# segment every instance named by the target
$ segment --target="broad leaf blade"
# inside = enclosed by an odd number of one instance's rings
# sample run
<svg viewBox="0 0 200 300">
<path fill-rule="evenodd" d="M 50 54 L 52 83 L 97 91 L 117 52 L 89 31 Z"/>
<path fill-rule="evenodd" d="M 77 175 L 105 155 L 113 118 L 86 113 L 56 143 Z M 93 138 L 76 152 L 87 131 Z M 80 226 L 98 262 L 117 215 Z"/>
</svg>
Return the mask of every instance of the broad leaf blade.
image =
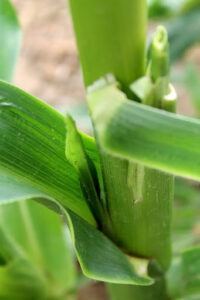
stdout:
<svg viewBox="0 0 200 300">
<path fill-rule="evenodd" d="M 69 210 L 67 216 L 77 255 L 79 262 L 81 266 L 82 270 L 87 277 L 97 280 L 115 283 L 131 284 L 144 285 L 149 285 L 153 283 L 153 280 L 145 275 L 141 275 L 136 272 L 126 257 L 117 246 L 114 245 L 106 236 L 79 217 L 71 212 Z"/>
<path fill-rule="evenodd" d="M 65 157 L 65 140 L 66 132 L 64 118 L 54 110 L 40 101 L 26 93 L 4 82 L 0 82 L 0 153 L 0 167 L 17 177 L 40 190 L 42 192 L 55 199 L 61 204 L 73 210 L 87 220 L 93 219 L 81 192 L 78 177 L 74 169 L 68 162 Z M 97 157 L 95 145 L 93 140 L 84 135 L 82 137 L 89 155 L 95 161 Z"/>
<path fill-rule="evenodd" d="M 200 179 L 200 170 L 199 166 L 200 162 L 200 121 L 195 119 L 173 114 L 130 101 L 126 97 L 123 93 L 118 90 L 111 84 L 89 94 L 91 110 L 97 110 L 94 116 L 96 124 L 96 129 L 102 146 L 113 155 L 132 160 L 150 167 L 168 172 L 174 174 L 198 180 Z M 104 104 L 109 102 L 110 110 Z"/>
<path fill-rule="evenodd" d="M 25 199 L 24 200 L 32 198 L 39 198 L 43 197 L 50 198 L 46 194 L 41 192 L 41 191 L 26 183 L 25 183 L 19 179 L 16 179 L 9 175 L 4 171 L 0 170 L 0 204 L 9 203 Z"/>
<path fill-rule="evenodd" d="M 16 14 L 14 10 L 9 1 L 10 0 L 1 0 L 0 3 L 0 29 L 1 27 L 0 42 L 1 47 L 0 50 L 0 78 L 9 81 L 11 80 L 14 68 L 18 54 L 21 40 L 21 31 L 17 18 Z"/>
</svg>

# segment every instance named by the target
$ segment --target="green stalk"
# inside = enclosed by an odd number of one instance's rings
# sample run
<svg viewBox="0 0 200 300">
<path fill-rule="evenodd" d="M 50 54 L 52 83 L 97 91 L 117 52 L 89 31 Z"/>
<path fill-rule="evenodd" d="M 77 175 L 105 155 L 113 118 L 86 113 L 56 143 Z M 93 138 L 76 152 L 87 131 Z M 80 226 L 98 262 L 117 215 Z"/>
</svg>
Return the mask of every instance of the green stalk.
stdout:
<svg viewBox="0 0 200 300">
<path fill-rule="evenodd" d="M 159 291 L 164 283 L 163 272 L 169 267 L 171 252 L 170 232 L 171 228 L 171 212 L 173 193 L 173 177 L 163 173 L 134 164 L 124 159 L 120 159 L 107 154 L 101 146 L 96 128 L 96 121 L 95 117 L 98 112 L 102 123 L 107 111 L 114 109 L 109 103 L 109 93 L 100 103 L 98 107 L 94 101 L 92 93 L 89 93 L 88 100 L 100 153 L 102 173 L 104 182 L 104 191 L 107 211 L 110 218 L 111 228 L 103 228 L 104 232 L 120 246 L 126 252 L 134 256 L 152 258 L 156 261 L 156 273 L 160 269 L 158 279 L 151 288 L 153 300 L 160 299 Z M 87 86 L 108 73 L 113 73 L 125 93 L 133 99 L 135 94 L 130 92 L 129 85 L 134 81 L 145 75 L 145 52 L 147 4 L 145 0 L 97 0 L 70 0 L 73 19 L 82 67 L 85 84 Z M 164 96 L 162 86 L 166 87 L 166 64 L 165 56 L 159 55 L 153 50 L 152 61 L 150 72 L 150 80 L 153 86 L 152 96 L 153 100 L 153 106 L 162 106 Z M 129 286 L 124 286 L 123 291 L 126 295 L 126 300 L 136 299 L 144 300 L 149 299 L 149 290 L 132 286 L 131 291 Z M 118 292 L 122 287 L 115 284 L 112 288 L 116 287 L 115 300 L 119 300 Z M 163 35 L 157 35 L 162 44 Z M 159 83 L 160 75 L 163 80 Z M 117 92 L 114 96 L 118 97 Z M 154 100 L 156 94 L 156 103 Z M 95 90 L 95 86 L 91 90 Z"/>
<path fill-rule="evenodd" d="M 122 85 L 124 90 L 129 92 L 129 84 L 144 74 L 145 66 L 145 48 L 147 12 L 146 5 L 146 0 L 85 0 L 70 0 L 71 11 L 79 52 L 85 85 L 88 86 L 101 77 L 109 73 L 113 73 Z"/>
</svg>

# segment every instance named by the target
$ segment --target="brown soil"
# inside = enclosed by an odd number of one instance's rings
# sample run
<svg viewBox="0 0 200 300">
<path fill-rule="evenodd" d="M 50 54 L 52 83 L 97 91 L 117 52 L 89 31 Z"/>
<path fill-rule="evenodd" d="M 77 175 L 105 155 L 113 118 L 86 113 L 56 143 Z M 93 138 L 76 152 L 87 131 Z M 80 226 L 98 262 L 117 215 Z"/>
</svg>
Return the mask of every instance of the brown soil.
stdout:
<svg viewBox="0 0 200 300">
<path fill-rule="evenodd" d="M 104 286 L 102 283 L 97 283 L 92 285 L 82 288 L 84 289 L 81 289 L 79 298 L 77 299 L 80 300 L 108 300 L 108 296 Z"/>
<path fill-rule="evenodd" d="M 11 0 L 16 8 L 23 31 L 23 40 L 20 57 L 18 61 L 14 78 L 14 83 L 18 86 L 38 97 L 54 105 L 61 106 L 82 101 L 85 97 L 79 65 L 74 37 L 69 13 L 69 9 L 66 0 L 30 0 L 26 1 L 22 0 Z"/>
<path fill-rule="evenodd" d="M 69 6 L 66 0 L 15 0 L 11 0 L 17 11 L 24 34 L 20 57 L 17 66 L 14 78 L 14 83 L 18 86 L 49 103 L 55 106 L 61 107 L 85 101 L 85 96 L 80 69 L 75 41 L 73 33 L 69 10 Z M 176 86 L 179 97 L 178 111 L 184 114 L 193 114 L 190 103 L 189 97 L 185 89 L 180 86 Z M 199 57 L 200 47 L 197 47 L 186 56 L 186 60 L 196 61 L 200 62 Z M 185 58 L 177 65 L 180 69 L 184 67 Z"/>
</svg>

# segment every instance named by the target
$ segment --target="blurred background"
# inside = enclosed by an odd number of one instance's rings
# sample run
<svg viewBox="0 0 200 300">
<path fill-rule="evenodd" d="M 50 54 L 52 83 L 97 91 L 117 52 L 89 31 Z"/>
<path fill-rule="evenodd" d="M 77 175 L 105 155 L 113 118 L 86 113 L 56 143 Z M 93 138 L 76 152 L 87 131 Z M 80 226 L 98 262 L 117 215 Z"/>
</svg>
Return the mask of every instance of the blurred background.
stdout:
<svg viewBox="0 0 200 300">
<path fill-rule="evenodd" d="M 74 105 L 84 103 L 85 97 L 75 41 L 70 17 L 69 6 L 66 0 L 25 0 L 11 0 L 16 9 L 23 31 L 23 40 L 20 57 L 18 60 L 13 83 L 36 96 L 59 108 L 68 107 Z M 197 17 L 191 17 L 182 24 L 176 24 L 175 20 L 188 12 L 194 6 L 196 11 L 200 5 L 200 1 L 188 1 L 164 0 L 160 1 L 156 0 L 149 0 L 149 33 L 153 31 L 157 24 L 168 24 L 174 26 L 169 26 L 173 36 L 175 29 L 178 38 L 172 36 L 172 40 L 177 46 L 173 43 L 171 47 L 178 49 L 172 52 L 180 51 L 179 59 L 175 58 L 173 62 L 171 74 L 172 80 L 176 87 L 179 97 L 178 111 L 184 114 L 194 115 L 194 102 L 197 99 L 191 99 L 191 93 L 194 98 L 194 85 L 192 88 L 188 82 L 194 74 L 193 66 L 195 66 L 195 81 L 199 75 L 200 65 L 200 47 L 199 43 L 200 37 L 195 42 L 195 37 L 191 37 L 200 26 L 196 21 Z M 199 88 L 199 84 L 196 84 L 195 89 Z M 84 110 L 83 106 L 78 111 Z M 198 18 L 200 21 L 200 9 Z M 179 38 L 182 32 L 182 40 Z M 187 40 L 194 38 L 192 42 Z M 179 49 L 181 43 L 183 49 Z M 187 46 L 189 42 L 192 46 Z"/>
</svg>

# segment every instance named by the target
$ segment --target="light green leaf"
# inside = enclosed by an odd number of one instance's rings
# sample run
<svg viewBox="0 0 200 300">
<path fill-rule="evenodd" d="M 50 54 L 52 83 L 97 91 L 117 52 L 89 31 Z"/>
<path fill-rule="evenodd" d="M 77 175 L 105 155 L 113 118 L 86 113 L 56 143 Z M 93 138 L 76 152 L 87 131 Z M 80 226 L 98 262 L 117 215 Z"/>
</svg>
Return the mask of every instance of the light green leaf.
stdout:
<svg viewBox="0 0 200 300">
<path fill-rule="evenodd" d="M 152 284 L 153 280 L 147 276 L 145 271 L 143 267 L 147 265 L 148 261 L 146 259 L 144 264 L 141 269 L 135 270 L 127 258 L 120 249 L 116 246 L 102 233 L 73 213 L 68 210 L 67 216 L 78 259 L 81 266 L 82 270 L 86 276 L 93 279 L 107 282 L 127 284 L 148 285 Z"/>
<path fill-rule="evenodd" d="M 34 272 L 26 260 L 16 260 L 11 262 L 6 266 L 0 266 L 0 298 L 6 300 L 21 300 L 34 299 L 41 300 L 45 299 L 45 294 L 43 285 L 37 273 Z"/>
<path fill-rule="evenodd" d="M 16 14 L 14 10 L 9 1 L 10 0 L 1 0 L 0 3 L 0 32 L 1 30 L 0 39 L 0 78 L 5 80 L 10 81 L 12 77 L 14 68 L 19 51 L 21 39 L 21 31 L 17 18 Z"/>
<path fill-rule="evenodd" d="M 182 257 L 182 261 L 183 283 L 184 295 L 188 296 L 191 295 L 196 296 L 194 295 L 200 294 L 200 247 L 195 247 L 197 248 L 192 248 L 183 252 Z"/>
<path fill-rule="evenodd" d="M 22 292 L 26 293 L 23 288 L 23 274 L 27 276 L 24 287 L 26 291 L 26 286 L 37 285 L 38 295 L 42 299 L 48 299 L 48 295 L 56 299 L 73 292 L 76 287 L 75 269 L 71 244 L 69 238 L 67 240 L 66 231 L 60 216 L 35 202 L 29 200 L 0 206 L 0 229 L 1 244 L 0 255 L 4 262 L 0 269 L 0 295 L 1 296 L 6 285 L 5 281 L 8 280 L 10 285 Z M 20 274 L 16 281 L 15 277 L 18 272 Z M 1 276 L 6 276 L 2 279 Z M 42 294 L 40 291 L 42 288 Z"/>
<path fill-rule="evenodd" d="M 54 200 L 50 198 L 44 193 L 32 186 L 27 183 L 25 183 L 18 178 L 19 179 L 16 179 L 9 175 L 4 171 L 0 169 L 0 204 L 9 203 L 21 200 L 24 200 L 32 198 L 39 198 L 44 197 L 49 198 L 50 202 Z"/>
<path fill-rule="evenodd" d="M 126 97 L 123 93 L 116 89 L 115 85 L 109 85 L 95 90 L 88 95 L 90 108 L 92 112 L 100 144 L 112 155 L 135 161 L 149 167 L 165 171 L 174 174 L 198 180 L 200 179 L 200 170 L 199 166 L 200 162 L 200 122 L 199 120 L 186 117 L 163 111 L 130 101 Z M 109 103 L 109 110 L 106 104 Z"/>
<path fill-rule="evenodd" d="M 93 218 L 83 197 L 80 187 L 78 176 L 75 170 L 65 158 L 65 151 L 66 125 L 63 117 L 53 109 L 47 105 L 30 95 L 4 82 L 0 82 L 0 168 L 7 173 L 8 172 L 16 178 L 27 183 L 37 189 L 54 199 L 64 206 L 68 207 L 90 222 L 93 222 Z M 96 150 L 96 146 L 92 138 L 82 135 L 84 145 L 89 156 L 94 162 L 98 164 L 98 159 Z"/>
<path fill-rule="evenodd" d="M 24 254 L 21 248 L 16 244 L 11 236 L 7 234 L 1 224 L 0 229 L 0 241 L 1 245 L 0 252 L 1 261 L 0 268 L 0 299 L 12 300 L 13 298 L 18 300 L 21 299 L 27 299 L 27 295 L 29 294 L 29 297 L 43 299 L 45 295 L 45 282 L 44 282 L 40 272 Z M 32 285 L 32 290 L 30 289 Z"/>
<path fill-rule="evenodd" d="M 170 268 L 167 275 L 168 290 L 173 299 L 195 300 L 199 300 L 200 290 L 200 246 L 192 248 L 183 251 L 178 257 L 174 259 Z"/>
<path fill-rule="evenodd" d="M 191 102 L 193 105 L 195 109 L 196 116 L 199 117 L 200 117 L 200 76 L 198 70 L 198 69 L 195 65 L 191 64 L 187 64 L 185 70 L 185 78 L 184 83 L 190 95 Z"/>
</svg>

